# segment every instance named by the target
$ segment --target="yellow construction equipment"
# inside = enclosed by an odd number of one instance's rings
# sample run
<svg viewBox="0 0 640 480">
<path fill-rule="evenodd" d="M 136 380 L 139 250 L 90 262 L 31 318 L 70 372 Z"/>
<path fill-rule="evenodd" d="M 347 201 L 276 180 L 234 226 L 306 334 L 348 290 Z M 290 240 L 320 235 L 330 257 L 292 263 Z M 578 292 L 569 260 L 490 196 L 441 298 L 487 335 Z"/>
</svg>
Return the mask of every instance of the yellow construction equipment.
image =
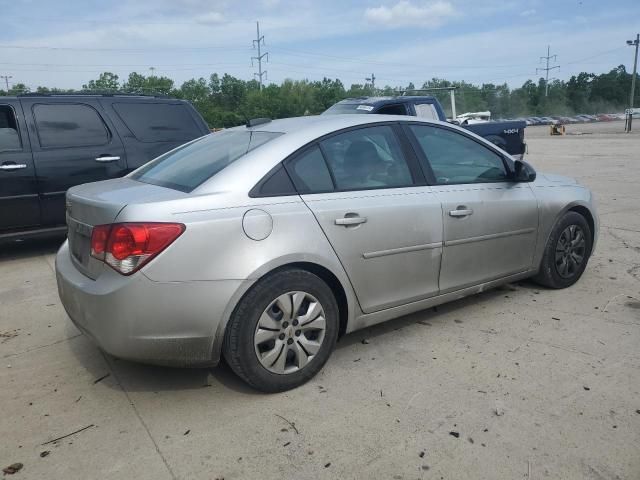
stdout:
<svg viewBox="0 0 640 480">
<path fill-rule="evenodd" d="M 550 135 L 565 135 L 565 125 L 559 124 L 554 124 L 550 125 Z"/>
</svg>

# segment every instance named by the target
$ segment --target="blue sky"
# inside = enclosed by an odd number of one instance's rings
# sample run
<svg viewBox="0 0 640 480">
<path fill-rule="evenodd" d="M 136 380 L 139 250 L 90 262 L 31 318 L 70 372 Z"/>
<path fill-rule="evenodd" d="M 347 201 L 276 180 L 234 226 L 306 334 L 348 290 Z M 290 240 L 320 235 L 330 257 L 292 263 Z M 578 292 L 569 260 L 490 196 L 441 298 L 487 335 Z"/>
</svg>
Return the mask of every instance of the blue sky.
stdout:
<svg viewBox="0 0 640 480">
<path fill-rule="evenodd" d="M 519 87 L 527 78 L 534 78 L 549 44 L 561 68 L 552 72 L 552 76 L 563 80 L 580 71 L 604 72 L 622 63 L 631 71 L 633 51 L 624 43 L 640 31 L 640 0 L 601 1 L 593 0 L 379 0 L 375 1 L 299 0 L 218 1 L 214 0 L 157 0 L 153 2 L 77 0 L 62 2 L 35 0 L 0 0 L 2 20 L 0 31 L 0 75 L 12 75 L 11 82 L 22 82 L 33 88 L 42 85 L 76 89 L 103 71 L 111 71 L 125 78 L 131 70 L 148 75 L 152 66 L 156 74 L 169 76 L 179 84 L 191 78 L 226 72 L 244 79 L 254 77 L 250 59 L 256 53 L 251 47 L 258 19 L 266 41 L 268 81 L 279 83 L 285 78 L 303 79 L 340 78 L 347 87 L 352 83 L 364 83 L 364 78 L 374 72 L 378 85 L 404 86 L 411 82 L 417 85 L 433 77 L 481 83 L 504 83 Z"/>
</svg>

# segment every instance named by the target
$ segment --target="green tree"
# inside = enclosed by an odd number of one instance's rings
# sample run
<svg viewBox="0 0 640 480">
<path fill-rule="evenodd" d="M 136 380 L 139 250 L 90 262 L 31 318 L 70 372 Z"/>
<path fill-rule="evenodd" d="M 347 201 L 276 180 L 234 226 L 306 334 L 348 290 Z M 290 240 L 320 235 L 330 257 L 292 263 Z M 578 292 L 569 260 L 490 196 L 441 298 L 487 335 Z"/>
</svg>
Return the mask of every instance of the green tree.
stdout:
<svg viewBox="0 0 640 480">
<path fill-rule="evenodd" d="M 110 72 L 104 72 L 99 75 L 99 78 L 95 80 L 91 80 L 86 84 L 83 85 L 82 89 L 92 91 L 102 91 L 107 92 L 112 91 L 116 91 L 120 88 L 119 79 L 118 75 L 114 74 Z"/>
</svg>

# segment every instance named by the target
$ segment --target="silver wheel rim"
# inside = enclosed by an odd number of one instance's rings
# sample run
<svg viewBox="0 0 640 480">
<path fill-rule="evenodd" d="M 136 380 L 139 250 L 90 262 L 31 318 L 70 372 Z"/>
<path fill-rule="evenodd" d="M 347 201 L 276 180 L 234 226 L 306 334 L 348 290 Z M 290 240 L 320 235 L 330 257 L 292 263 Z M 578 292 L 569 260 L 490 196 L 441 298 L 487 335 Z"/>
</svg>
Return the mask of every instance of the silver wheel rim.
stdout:
<svg viewBox="0 0 640 480">
<path fill-rule="evenodd" d="M 555 263 L 558 274 L 563 278 L 571 278 L 577 273 L 584 260 L 586 252 L 586 243 L 584 231 L 577 225 L 570 225 L 563 230 L 558 239 L 555 254 Z"/>
<path fill-rule="evenodd" d="M 254 335 L 254 346 L 257 357 L 262 366 L 272 373 L 281 374 L 288 374 L 301 370 L 311 362 L 320 349 L 325 336 L 326 328 L 326 322 L 324 309 L 318 300 L 307 292 L 297 291 L 292 291 L 279 296 L 269 304 L 260 317 L 258 321 Z"/>
</svg>

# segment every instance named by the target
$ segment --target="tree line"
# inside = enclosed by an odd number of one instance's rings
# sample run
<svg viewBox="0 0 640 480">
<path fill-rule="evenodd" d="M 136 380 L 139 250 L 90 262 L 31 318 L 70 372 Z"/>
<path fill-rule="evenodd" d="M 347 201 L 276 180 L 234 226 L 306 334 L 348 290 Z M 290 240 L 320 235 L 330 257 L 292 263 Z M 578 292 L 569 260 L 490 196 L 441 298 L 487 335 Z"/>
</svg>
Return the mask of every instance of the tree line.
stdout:
<svg viewBox="0 0 640 480">
<path fill-rule="evenodd" d="M 343 98 L 376 95 L 393 95 L 405 91 L 409 94 L 417 88 L 426 89 L 456 86 L 456 112 L 491 110 L 494 118 L 510 118 L 532 115 L 569 115 L 581 113 L 599 113 L 620 112 L 627 106 L 632 76 L 622 65 L 600 75 L 585 72 L 572 76 L 568 81 L 556 80 L 549 82 L 547 96 L 545 96 L 545 81 L 542 77 L 536 82 L 528 79 L 521 87 L 511 88 L 506 84 L 489 83 L 477 85 L 466 82 L 434 78 L 417 87 L 412 83 L 398 88 L 387 86 L 373 90 L 369 84 L 353 84 L 347 89 L 340 80 L 326 78 L 318 81 L 286 79 L 280 85 L 272 83 L 261 88 L 256 80 L 245 80 L 226 74 L 188 80 L 178 87 L 172 79 L 164 76 L 146 76 L 133 71 L 124 82 L 115 73 L 105 72 L 83 86 L 81 92 L 153 94 L 182 98 L 191 102 L 212 128 L 223 128 L 243 124 L 250 118 L 264 117 L 279 118 L 318 114 Z M 0 90 L 0 95 L 13 95 L 31 92 L 24 84 L 16 84 L 7 91 Z M 433 91 L 449 115 L 451 109 L 447 91 Z M 39 86 L 34 93 L 69 93 L 73 91 Z M 640 88 L 640 80 L 635 84 Z"/>
</svg>

